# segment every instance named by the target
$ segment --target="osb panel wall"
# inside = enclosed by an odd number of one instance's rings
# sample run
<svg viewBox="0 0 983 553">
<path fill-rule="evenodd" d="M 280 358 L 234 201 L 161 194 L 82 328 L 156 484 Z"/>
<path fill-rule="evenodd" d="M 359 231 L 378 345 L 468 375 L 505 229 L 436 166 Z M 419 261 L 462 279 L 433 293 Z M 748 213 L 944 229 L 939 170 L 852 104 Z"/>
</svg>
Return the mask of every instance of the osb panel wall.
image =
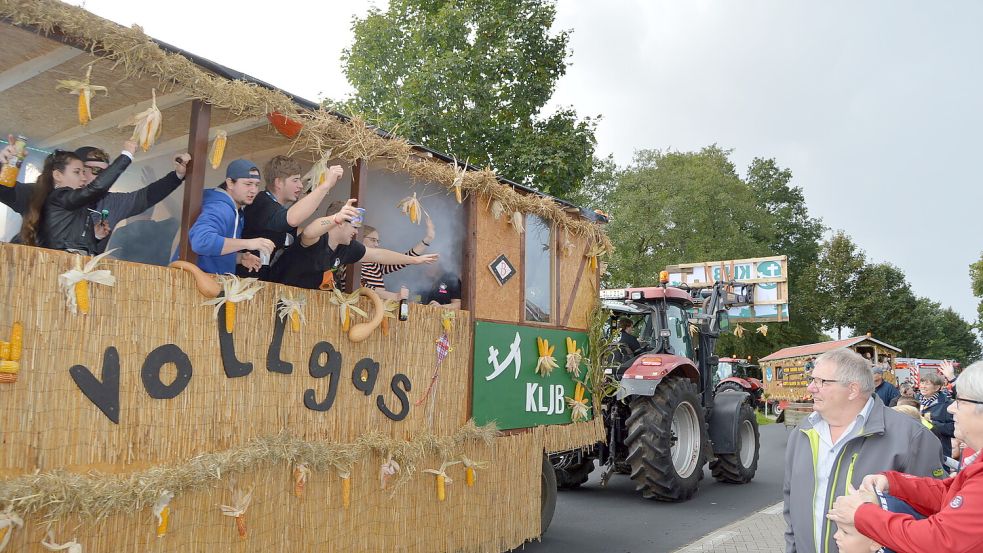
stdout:
<svg viewBox="0 0 983 553">
<path fill-rule="evenodd" d="M 475 260 L 475 301 L 474 318 L 519 324 L 522 315 L 521 304 L 523 280 L 522 269 L 521 246 L 522 236 L 515 232 L 508 221 L 509 214 L 503 214 L 497 222 L 491 214 L 487 198 L 479 196 L 476 200 L 476 224 L 477 240 Z M 518 272 L 504 285 L 500 285 L 488 267 L 501 253 L 506 256 Z"/>
<path fill-rule="evenodd" d="M 562 232 L 558 237 L 561 252 L 564 241 L 569 240 L 574 246 L 570 255 L 561 254 L 559 261 L 559 319 L 558 323 L 562 326 L 582 330 L 587 329 L 589 311 L 597 300 L 598 294 L 598 272 L 588 267 L 588 259 L 585 255 L 591 247 L 584 238 L 573 236 L 566 237 Z"/>
<path fill-rule="evenodd" d="M 266 467 L 239 478 L 236 485 L 253 491 L 253 499 L 245 515 L 246 537 L 240 538 L 234 518 L 223 516 L 218 505 L 231 503 L 231 492 L 224 486 L 211 486 L 175 497 L 170 504 L 170 523 L 165 537 L 156 537 L 156 521 L 150 510 L 114 515 L 98 522 L 88 518 L 72 517 L 55 522 L 49 527 L 58 542 L 74 539 L 88 551 L 125 553 L 166 552 L 231 552 L 316 551 L 325 553 L 358 551 L 420 553 L 447 552 L 497 553 L 520 546 L 524 541 L 539 535 L 541 450 L 537 450 L 539 436 L 529 433 L 496 439 L 494 446 L 473 448 L 468 455 L 489 462 L 488 468 L 479 470 L 474 487 L 465 486 L 464 469 L 458 464 L 447 471 L 454 483 L 446 485 L 446 502 L 436 501 L 434 476 L 420 472 L 401 486 L 381 490 L 378 468 L 383 460 L 376 457 L 355 466 L 351 478 L 351 501 L 348 510 L 343 507 L 341 480 L 334 472 L 312 472 L 301 497 L 294 496 L 291 467 L 284 464 Z M 38 520 L 28 519 L 23 529 L 14 530 L 8 551 L 47 553 L 40 544 L 49 526 Z M 427 469 L 439 466 L 439 459 L 426 463 Z"/>
<path fill-rule="evenodd" d="M 102 263 L 116 276 L 116 286 L 91 285 L 91 315 L 71 315 L 58 285 L 58 275 L 74 267 L 72 254 L 3 244 L 1 248 L 0 339 L 6 340 L 14 321 L 24 324 L 24 350 L 18 382 L 0 385 L 0 427 L 4 444 L 0 451 L 0 475 L 61 467 L 126 466 L 184 461 L 198 453 L 233 448 L 253 438 L 286 432 L 305 439 L 351 442 L 369 428 L 402 440 L 429 428 L 424 406 L 412 405 L 423 397 L 436 367 L 435 341 L 441 334 L 440 309 L 413 305 L 408 323 L 393 323 L 388 338 L 378 331 L 363 343 L 353 344 L 341 333 L 338 307 L 329 303 L 330 294 L 305 290 L 307 322 L 298 334 L 286 328 L 280 358 L 293 364 L 292 375 L 267 371 L 267 354 L 274 326 L 274 305 L 284 287 L 268 284 L 252 300 L 239 304 L 234 335 L 237 358 L 254 364 L 250 375 L 228 379 L 222 366 L 216 320 L 187 273 L 174 269 L 107 260 Z M 468 312 L 458 312 L 450 337 L 452 349 L 441 368 L 433 430 L 438 435 L 449 435 L 466 423 L 471 353 L 471 322 Z M 143 385 L 141 370 L 149 352 L 169 342 L 188 354 L 194 372 L 186 388 L 173 399 L 152 399 Z M 113 423 L 82 392 L 68 372 L 73 365 L 83 365 L 101 380 L 104 353 L 111 345 L 119 351 L 119 425 Z M 308 371 L 311 351 L 317 342 L 328 341 L 342 356 L 335 400 L 328 412 L 312 411 L 304 406 L 304 391 L 313 389 L 318 402 L 327 397 L 330 378 L 313 378 Z M 383 414 L 377 404 L 379 395 L 392 412 L 401 410 L 390 384 L 397 372 L 406 375 L 411 382 L 409 416 L 397 423 Z M 353 381 L 354 365 L 365 357 L 379 363 L 378 379 L 370 396 L 355 388 Z M 174 378 L 174 365 L 166 365 L 162 371 L 165 384 Z M 370 311 L 367 300 L 360 305 Z"/>
</svg>

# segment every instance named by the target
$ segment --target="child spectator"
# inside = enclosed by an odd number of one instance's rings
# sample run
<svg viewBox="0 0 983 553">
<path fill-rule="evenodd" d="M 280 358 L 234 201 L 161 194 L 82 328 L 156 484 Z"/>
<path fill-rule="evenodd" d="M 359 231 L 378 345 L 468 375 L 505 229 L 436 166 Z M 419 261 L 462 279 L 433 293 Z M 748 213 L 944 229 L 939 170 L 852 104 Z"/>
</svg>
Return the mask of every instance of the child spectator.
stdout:
<svg viewBox="0 0 983 553">
<path fill-rule="evenodd" d="M 204 192 L 201 213 L 189 231 L 190 246 L 197 255 L 197 264 L 203 271 L 220 274 L 235 274 L 237 262 L 254 271 L 258 271 L 262 265 L 258 256 L 242 250 L 255 250 L 269 255 L 273 250 L 273 243 L 267 238 L 242 239 L 243 219 L 242 208 L 252 203 L 258 192 L 260 173 L 253 162 L 243 159 L 238 159 L 231 162 L 227 168 L 225 183 Z"/>
</svg>

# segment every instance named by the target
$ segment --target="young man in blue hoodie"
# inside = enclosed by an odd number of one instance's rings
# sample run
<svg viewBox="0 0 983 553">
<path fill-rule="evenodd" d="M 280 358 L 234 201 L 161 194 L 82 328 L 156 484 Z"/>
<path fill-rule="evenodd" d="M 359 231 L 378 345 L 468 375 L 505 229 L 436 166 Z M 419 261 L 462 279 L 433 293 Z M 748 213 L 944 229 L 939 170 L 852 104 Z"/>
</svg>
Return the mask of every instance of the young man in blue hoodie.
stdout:
<svg viewBox="0 0 983 553">
<path fill-rule="evenodd" d="M 190 230 L 189 237 L 192 250 L 197 254 L 197 266 L 206 272 L 220 274 L 235 274 L 237 263 L 257 272 L 262 266 L 259 257 L 244 250 L 258 251 L 269 255 L 275 247 L 269 239 L 259 237 L 248 239 L 241 239 L 244 224 L 243 207 L 252 203 L 259 191 L 260 173 L 255 164 L 245 159 L 237 159 L 228 164 L 225 182 L 216 188 L 204 191 L 201 213 Z"/>
</svg>

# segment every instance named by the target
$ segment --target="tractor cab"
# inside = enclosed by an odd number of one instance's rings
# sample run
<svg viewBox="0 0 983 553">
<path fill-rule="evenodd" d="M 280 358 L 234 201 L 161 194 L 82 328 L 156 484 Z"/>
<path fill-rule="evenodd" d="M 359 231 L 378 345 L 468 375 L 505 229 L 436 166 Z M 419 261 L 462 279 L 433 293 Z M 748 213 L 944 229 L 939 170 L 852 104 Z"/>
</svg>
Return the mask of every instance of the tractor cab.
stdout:
<svg viewBox="0 0 983 553">
<path fill-rule="evenodd" d="M 614 338 L 620 330 L 619 321 L 626 318 L 632 321 L 633 327 L 638 329 L 639 348 L 634 349 L 617 340 L 618 346 L 613 353 L 606 371 L 620 380 L 632 367 L 660 367 L 672 357 L 677 365 L 687 360 L 694 370 L 697 362 L 696 353 L 688 327 L 694 305 L 689 294 L 677 288 L 650 287 L 602 290 L 602 304 L 612 315 L 611 333 Z"/>
</svg>

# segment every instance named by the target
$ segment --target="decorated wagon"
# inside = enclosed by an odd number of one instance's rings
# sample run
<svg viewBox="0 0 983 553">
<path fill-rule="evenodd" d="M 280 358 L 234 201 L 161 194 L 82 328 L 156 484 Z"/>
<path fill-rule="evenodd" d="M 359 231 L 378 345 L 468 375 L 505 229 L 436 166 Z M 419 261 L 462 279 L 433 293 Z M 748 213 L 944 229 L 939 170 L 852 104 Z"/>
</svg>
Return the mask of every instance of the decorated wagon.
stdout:
<svg viewBox="0 0 983 553">
<path fill-rule="evenodd" d="M 109 243 L 110 257 L 98 259 L 25 246 L 0 245 L 0 550 L 33 551 L 81 546 L 87 551 L 503 551 L 541 535 L 551 518 L 556 484 L 544 454 L 590 445 L 604 438 L 593 395 L 601 380 L 588 345 L 598 292 L 597 257 L 611 249 L 594 214 L 364 125 L 254 79 L 78 9 L 52 0 L 0 1 L 0 127 L 25 137 L 28 150 L 18 180 L 31 183 L 49 152 L 91 145 L 115 153 L 136 122 L 143 148 L 112 190 L 135 191 L 166 172 L 177 154 L 187 151 L 194 157 L 184 184 L 152 210 L 119 224 Z M 193 261 L 187 233 L 200 208 L 202 191 L 221 182 L 226 161 L 243 157 L 260 164 L 276 154 L 291 154 L 313 169 L 339 163 L 347 169 L 328 200 L 357 198 L 369 222 L 391 237 L 386 246 L 403 252 L 422 232 L 395 207 L 414 195 L 434 219 L 443 268 L 461 276 L 462 310 L 412 304 L 405 322 L 370 291 L 324 292 L 258 283 L 245 295 L 207 275 L 145 263 L 125 243 L 160 247 Z M 388 285 L 424 289 L 428 275 L 414 267 L 386 277 Z M 1 217 L 6 240 L 19 228 L 19 217 L 7 210 Z M 348 290 L 356 290 L 359 266 L 347 272 Z"/>
<path fill-rule="evenodd" d="M 901 353 L 900 349 L 867 335 L 851 338 L 783 348 L 758 360 L 763 373 L 765 394 L 775 413 L 779 414 L 791 404 L 796 403 L 798 412 L 811 411 L 811 396 L 807 390 L 809 370 L 814 359 L 823 353 L 841 348 L 849 348 L 870 359 L 872 363 L 883 363 L 893 370 L 896 356 Z M 894 381 L 892 370 L 884 372 L 886 380 Z M 786 422 L 792 422 L 787 417 Z"/>
</svg>

